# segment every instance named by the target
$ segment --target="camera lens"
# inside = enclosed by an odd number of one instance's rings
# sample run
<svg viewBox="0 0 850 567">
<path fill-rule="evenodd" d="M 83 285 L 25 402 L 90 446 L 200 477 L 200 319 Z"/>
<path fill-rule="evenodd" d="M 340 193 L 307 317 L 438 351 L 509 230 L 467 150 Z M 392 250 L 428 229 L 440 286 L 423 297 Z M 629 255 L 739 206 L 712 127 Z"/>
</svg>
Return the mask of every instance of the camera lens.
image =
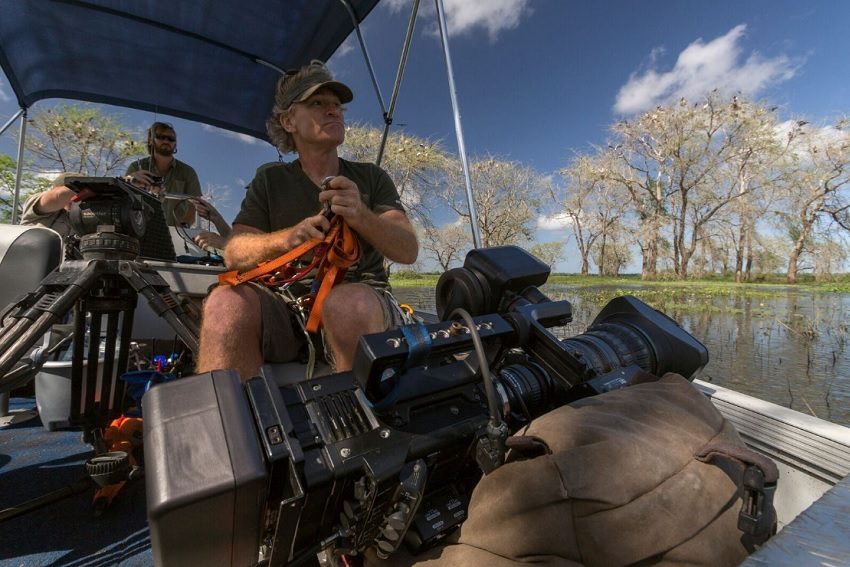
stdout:
<svg viewBox="0 0 850 567">
<path fill-rule="evenodd" d="M 560 398 L 559 393 L 561 389 L 540 366 L 529 361 L 522 364 L 513 364 L 503 367 L 496 378 L 496 389 L 502 400 L 502 409 L 503 417 L 508 418 L 513 415 L 525 421 L 529 421 L 535 417 L 541 415 L 554 406 Z"/>
<path fill-rule="evenodd" d="M 649 344 L 640 332 L 627 323 L 619 322 L 606 322 L 593 325 L 584 333 L 561 341 L 566 350 L 582 362 L 597 375 L 603 374 L 619 368 L 635 364 L 652 373 L 656 366 Z"/>
</svg>

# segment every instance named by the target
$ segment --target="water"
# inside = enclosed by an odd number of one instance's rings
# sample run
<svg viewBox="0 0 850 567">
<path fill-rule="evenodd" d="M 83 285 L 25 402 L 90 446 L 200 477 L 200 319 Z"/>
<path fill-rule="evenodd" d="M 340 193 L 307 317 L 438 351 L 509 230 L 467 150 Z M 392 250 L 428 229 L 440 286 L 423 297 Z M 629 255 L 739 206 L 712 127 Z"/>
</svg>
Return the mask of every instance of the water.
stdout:
<svg viewBox="0 0 850 567">
<path fill-rule="evenodd" d="M 613 297 L 626 293 L 634 295 L 673 318 L 686 330 L 703 342 L 709 350 L 710 361 L 698 377 L 703 380 L 840 424 L 850 426 L 850 355 L 847 344 L 850 339 L 850 323 L 845 316 L 850 310 L 850 294 L 799 292 L 792 289 L 776 293 L 755 294 L 750 290 L 739 292 L 733 290 L 724 295 L 706 294 L 674 288 L 644 288 L 638 284 L 627 289 L 603 286 L 579 288 L 561 285 L 546 285 L 542 290 L 553 300 L 567 299 L 573 305 L 573 322 L 563 328 L 552 330 L 558 337 L 570 337 L 585 331 L 599 310 Z M 435 311 L 433 288 L 398 288 L 393 291 L 399 300 L 420 309 Z"/>
</svg>

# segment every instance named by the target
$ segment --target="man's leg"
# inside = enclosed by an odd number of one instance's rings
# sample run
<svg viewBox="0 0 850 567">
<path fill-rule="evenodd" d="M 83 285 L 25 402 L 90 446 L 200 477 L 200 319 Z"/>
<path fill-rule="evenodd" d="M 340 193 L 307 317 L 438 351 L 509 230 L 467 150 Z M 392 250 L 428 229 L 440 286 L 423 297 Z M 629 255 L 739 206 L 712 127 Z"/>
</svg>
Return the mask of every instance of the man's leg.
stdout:
<svg viewBox="0 0 850 567">
<path fill-rule="evenodd" d="M 254 289 L 246 285 L 240 286 L 221 286 L 214 289 L 205 303 L 200 335 L 200 344 L 196 369 L 196 374 L 218 369 L 234 369 L 238 371 L 242 380 L 247 380 L 257 374 L 263 362 L 261 345 L 262 319 L 259 297 Z"/>
<path fill-rule="evenodd" d="M 384 309 L 375 291 L 370 286 L 363 284 L 345 284 L 334 288 L 325 299 L 322 309 L 322 319 L 327 341 L 332 351 L 337 372 L 343 372 L 352 369 L 354 354 L 358 340 L 361 335 L 385 331 L 386 327 Z"/>
</svg>

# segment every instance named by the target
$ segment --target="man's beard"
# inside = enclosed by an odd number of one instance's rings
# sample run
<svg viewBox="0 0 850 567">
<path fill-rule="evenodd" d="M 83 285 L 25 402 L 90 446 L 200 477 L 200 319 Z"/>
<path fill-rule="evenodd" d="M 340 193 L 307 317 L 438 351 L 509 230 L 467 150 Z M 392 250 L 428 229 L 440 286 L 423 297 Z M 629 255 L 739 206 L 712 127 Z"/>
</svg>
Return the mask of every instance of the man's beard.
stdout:
<svg viewBox="0 0 850 567">
<path fill-rule="evenodd" d="M 172 156 L 174 153 L 174 149 L 172 146 L 165 144 L 155 145 L 154 150 L 157 155 L 166 156 Z"/>
</svg>

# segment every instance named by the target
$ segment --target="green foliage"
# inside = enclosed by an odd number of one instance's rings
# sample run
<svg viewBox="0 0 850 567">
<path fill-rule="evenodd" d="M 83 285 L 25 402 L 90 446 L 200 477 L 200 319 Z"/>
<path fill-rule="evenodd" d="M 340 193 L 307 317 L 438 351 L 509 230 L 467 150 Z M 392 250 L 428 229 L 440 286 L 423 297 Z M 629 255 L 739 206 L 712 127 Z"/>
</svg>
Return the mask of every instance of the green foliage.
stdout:
<svg viewBox="0 0 850 567">
<path fill-rule="evenodd" d="M 0 222 L 5 223 L 11 222 L 14 199 L 16 172 L 16 161 L 8 155 L 0 154 Z M 40 179 L 24 171 L 22 175 L 18 214 L 22 213 L 22 205 L 31 194 L 48 189 L 50 185 L 50 180 Z"/>
<path fill-rule="evenodd" d="M 402 132 L 394 131 L 389 134 L 382 159 L 381 166 L 389 175 L 395 184 L 410 217 L 420 225 L 426 227 L 430 226 L 431 209 L 436 187 L 444 182 L 445 171 L 449 168 L 450 156 L 441 147 L 438 142 L 413 136 Z M 367 125 L 355 124 L 347 127 L 345 143 L 340 149 L 343 157 L 356 161 L 374 162 L 377 158 L 383 131 Z"/>
<path fill-rule="evenodd" d="M 115 117 L 95 107 L 87 105 L 61 104 L 35 112 L 30 120 L 27 134 L 26 147 L 33 159 L 32 168 L 40 171 L 49 170 L 63 172 L 76 172 L 94 176 L 122 174 L 130 157 L 147 153 L 143 143 L 136 141 L 138 137 Z"/>
</svg>

